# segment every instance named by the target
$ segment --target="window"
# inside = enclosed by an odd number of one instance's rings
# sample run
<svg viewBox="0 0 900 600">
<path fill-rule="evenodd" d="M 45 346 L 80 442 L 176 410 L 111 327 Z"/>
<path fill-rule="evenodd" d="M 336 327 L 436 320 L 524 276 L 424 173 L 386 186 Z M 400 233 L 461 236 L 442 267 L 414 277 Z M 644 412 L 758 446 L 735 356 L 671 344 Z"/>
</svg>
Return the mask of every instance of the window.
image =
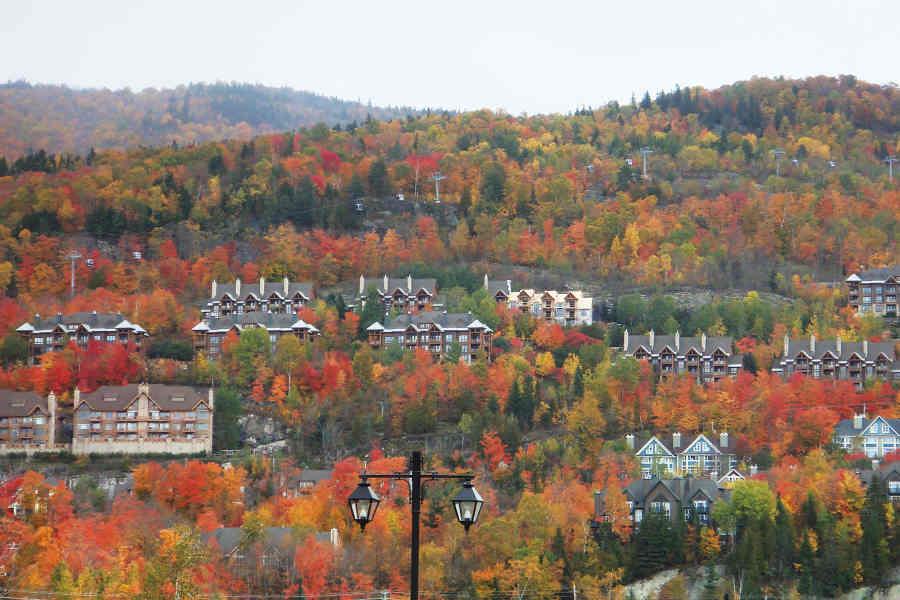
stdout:
<svg viewBox="0 0 900 600">
<path fill-rule="evenodd" d="M 386 344 L 387 343 L 393 343 L 394 341 L 394 337 L 392 336 L 385 336 L 384 340 Z"/>
<path fill-rule="evenodd" d="M 900 479 L 895 481 L 890 481 L 888 484 L 888 490 L 890 495 L 900 495 Z"/>
<path fill-rule="evenodd" d="M 451 334 L 446 334 L 445 337 L 445 342 L 450 343 L 453 341 L 453 335 Z"/>
<path fill-rule="evenodd" d="M 466 334 L 460 334 L 459 337 L 459 342 L 467 342 L 468 340 L 468 335 Z"/>
<path fill-rule="evenodd" d="M 650 507 L 651 513 L 656 514 L 664 514 L 668 519 L 670 516 L 670 506 L 669 502 L 655 501 L 650 503 Z"/>
<path fill-rule="evenodd" d="M 116 336 L 114 335 L 107 335 L 106 337 L 106 341 L 112 343 L 116 341 Z"/>
<path fill-rule="evenodd" d="M 43 345 L 44 343 L 44 338 L 42 337 L 35 337 L 34 340 L 34 344 L 37 345 Z"/>
</svg>

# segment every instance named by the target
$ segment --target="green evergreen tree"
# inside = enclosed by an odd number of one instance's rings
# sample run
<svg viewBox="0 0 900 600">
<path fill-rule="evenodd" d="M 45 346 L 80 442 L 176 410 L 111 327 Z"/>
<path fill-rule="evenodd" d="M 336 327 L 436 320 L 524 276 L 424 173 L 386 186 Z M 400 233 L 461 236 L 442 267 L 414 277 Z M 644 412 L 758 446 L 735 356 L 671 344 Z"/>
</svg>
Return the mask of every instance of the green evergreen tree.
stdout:
<svg viewBox="0 0 900 600">
<path fill-rule="evenodd" d="M 376 198 L 380 198 L 388 196 L 390 192 L 390 184 L 387 169 L 384 160 L 378 159 L 372 163 L 368 175 L 368 181 L 370 194 Z"/>
<path fill-rule="evenodd" d="M 367 328 L 371 325 L 377 322 L 384 324 L 385 316 L 385 306 L 381 301 L 377 290 L 374 286 L 370 286 L 366 291 L 366 300 L 360 314 L 358 338 L 364 341 L 367 337 Z"/>
<path fill-rule="evenodd" d="M 890 550 L 886 536 L 886 525 L 887 521 L 886 506 L 888 500 L 885 485 L 878 473 L 874 473 L 867 489 L 866 497 L 861 516 L 863 534 L 860 543 L 860 557 L 863 567 L 866 582 L 872 584 L 880 582 L 890 563 Z"/>
<path fill-rule="evenodd" d="M 664 514 L 646 513 L 633 539 L 629 574 L 632 579 L 640 579 L 655 574 L 669 565 L 670 550 L 672 537 L 672 529 L 670 521 Z"/>
<path fill-rule="evenodd" d="M 795 545 L 793 523 L 790 514 L 779 495 L 777 502 L 774 532 L 775 540 L 775 551 L 772 556 L 772 569 L 777 578 L 784 579 L 790 575 L 794 561 Z"/>
</svg>

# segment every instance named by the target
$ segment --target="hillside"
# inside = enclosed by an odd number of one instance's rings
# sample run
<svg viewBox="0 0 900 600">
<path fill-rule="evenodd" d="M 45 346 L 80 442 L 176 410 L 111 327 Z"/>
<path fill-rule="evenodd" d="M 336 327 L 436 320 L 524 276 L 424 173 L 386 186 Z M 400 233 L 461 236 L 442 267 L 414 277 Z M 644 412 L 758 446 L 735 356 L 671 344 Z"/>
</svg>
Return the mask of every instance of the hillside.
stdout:
<svg viewBox="0 0 900 600">
<path fill-rule="evenodd" d="M 220 139 L 247 139 L 266 132 L 285 131 L 322 122 L 331 125 L 364 121 L 368 118 L 388 119 L 416 112 L 409 108 L 377 107 L 323 96 L 305 91 L 246 84 L 192 84 L 171 89 L 146 89 L 141 91 L 97 89 L 74 89 L 63 86 L 12 82 L 0 85 L 0 155 L 19 156 L 31 150 L 43 149 L 50 153 L 86 153 L 89 148 L 117 148 L 166 145 L 174 141 L 181 145 Z"/>
</svg>

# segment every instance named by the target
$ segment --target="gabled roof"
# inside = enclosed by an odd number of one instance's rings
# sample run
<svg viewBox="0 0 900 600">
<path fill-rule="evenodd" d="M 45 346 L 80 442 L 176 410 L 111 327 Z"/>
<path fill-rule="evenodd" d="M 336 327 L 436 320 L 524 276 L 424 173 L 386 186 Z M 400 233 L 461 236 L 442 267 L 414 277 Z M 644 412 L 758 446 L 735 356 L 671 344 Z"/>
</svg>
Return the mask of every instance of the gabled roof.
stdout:
<svg viewBox="0 0 900 600">
<path fill-rule="evenodd" d="M 706 435 L 701 433 L 695 439 L 685 446 L 684 450 L 681 451 L 682 454 L 689 454 L 705 453 L 707 452 L 698 450 L 691 452 L 690 449 L 701 441 L 705 441 L 711 448 L 713 454 L 720 454 L 722 453 L 718 446 L 711 441 Z"/>
<path fill-rule="evenodd" d="M 144 329 L 139 326 L 128 321 L 121 313 L 102 313 L 82 311 L 64 315 L 58 314 L 53 317 L 45 318 L 35 315 L 34 319 L 21 325 L 17 330 L 21 332 L 49 332 L 59 328 L 64 331 L 73 330 L 81 326 L 88 331 L 114 331 L 118 329 L 132 330 L 138 333 L 147 333 Z"/>
<path fill-rule="evenodd" d="M 869 430 L 873 424 L 879 423 L 882 424 L 887 424 L 893 431 L 893 435 L 900 435 L 900 427 L 896 426 L 900 424 L 900 419 L 886 419 L 880 416 L 876 416 L 861 430 L 860 435 L 867 435 Z"/>
<path fill-rule="evenodd" d="M 486 332 L 491 332 L 491 329 L 479 321 L 470 313 L 451 313 L 432 311 L 423 311 L 413 314 L 402 314 L 387 320 L 383 327 L 387 331 L 405 331 L 411 327 L 418 331 L 428 324 L 436 324 L 440 330 L 467 330 L 471 328 L 484 327 Z"/>
<path fill-rule="evenodd" d="M 247 542 L 243 529 L 239 527 L 222 527 L 203 534 L 203 538 L 209 545 L 218 549 L 222 556 L 230 556 L 238 549 L 241 544 Z M 265 546 L 285 551 L 292 551 L 297 544 L 293 529 L 286 527 L 266 527 L 260 540 Z"/>
<path fill-rule="evenodd" d="M 661 479 L 644 479 L 636 480 L 627 486 L 623 491 L 639 506 L 644 506 L 647 497 L 659 487 L 663 487 L 683 505 L 689 504 L 700 492 L 712 501 L 716 501 L 728 495 L 727 491 L 720 488 L 715 481 L 709 479 L 689 478 Z"/>
<path fill-rule="evenodd" d="M 296 314 L 288 313 L 250 312 L 251 313 L 234 314 L 218 317 L 206 317 L 192 329 L 196 331 L 226 332 L 236 327 L 240 330 L 247 327 L 259 327 L 269 330 L 277 330 L 288 331 L 294 329 L 305 329 L 316 332 L 318 331 L 315 327 L 297 318 Z"/>
<path fill-rule="evenodd" d="M 208 402 L 208 391 L 201 388 L 186 386 L 175 386 L 160 384 L 149 384 L 149 398 L 160 410 L 173 411 L 187 411 L 192 410 L 199 404 Z M 107 411 L 112 412 L 126 409 L 137 399 L 140 385 L 136 384 L 121 386 L 103 386 L 90 393 L 81 394 L 81 402 L 96 411 Z"/>
<path fill-rule="evenodd" d="M 423 289 L 431 295 L 434 295 L 437 285 L 437 280 L 434 278 L 411 278 L 412 285 L 408 286 L 409 281 L 407 277 L 388 277 L 388 285 L 386 290 L 384 286 L 384 277 L 364 277 L 363 293 L 371 287 L 373 287 L 381 294 L 388 294 L 393 295 L 395 291 L 399 290 L 407 294 L 414 294 Z"/>
<path fill-rule="evenodd" d="M 890 362 L 896 361 L 895 350 L 895 345 L 899 340 L 892 340 L 876 342 L 856 342 L 842 341 L 838 352 L 837 339 L 815 339 L 815 351 L 811 350 L 812 342 L 809 336 L 795 338 L 788 338 L 788 342 L 786 358 L 793 358 L 802 353 L 814 360 L 821 360 L 828 352 L 842 361 L 848 360 L 855 354 L 866 360 L 875 360 L 880 354 L 884 354 Z"/>
<path fill-rule="evenodd" d="M 283 279 L 274 280 L 265 280 L 262 292 L 259 281 L 247 282 L 241 281 L 240 292 L 240 298 L 243 299 L 251 295 L 258 299 L 269 298 L 274 291 L 283 298 L 292 297 L 298 292 L 309 299 L 314 298 L 313 284 L 309 282 L 288 282 L 287 296 L 285 293 Z M 235 288 L 235 282 L 229 283 L 217 283 L 217 296 L 227 295 L 233 299 L 237 299 L 238 295 Z M 216 298 L 212 301 L 220 299 Z"/>
<path fill-rule="evenodd" d="M 47 398 L 40 395 L 34 392 L 26 391 L 0 390 L 0 417 L 19 417 L 30 416 L 36 411 L 40 412 L 44 414 L 49 414 Z"/>
<path fill-rule="evenodd" d="M 638 348 L 643 347 L 652 354 L 659 354 L 665 346 L 671 348 L 676 355 L 685 355 L 693 348 L 699 355 L 711 355 L 715 350 L 720 349 L 727 355 L 733 354 L 733 338 L 729 336 L 707 336 L 705 350 L 703 350 L 702 338 L 693 336 L 678 336 L 677 340 L 675 335 L 655 335 L 651 346 L 649 335 L 639 335 L 629 334 L 624 351 L 629 354 L 633 354 Z"/>
<path fill-rule="evenodd" d="M 676 453 L 669 446 L 656 436 L 654 435 L 649 438 L 643 445 L 641 445 L 635 453 L 635 455 L 641 455 L 644 450 L 652 443 L 654 442 L 660 446 L 664 450 L 666 455 L 674 457 Z M 658 456 L 658 453 L 653 455 Z"/>
<path fill-rule="evenodd" d="M 869 283 L 875 283 L 884 282 L 893 277 L 900 278 L 900 265 L 895 265 L 890 267 L 867 269 L 858 274 L 854 273 L 849 276 L 845 281 L 859 281 Z"/>
<path fill-rule="evenodd" d="M 718 484 L 722 484 L 722 482 L 726 482 L 731 479 L 736 478 L 742 480 L 746 478 L 735 468 L 732 468 L 721 477 L 717 481 Z"/>
<path fill-rule="evenodd" d="M 860 435 L 874 422 L 879 419 L 890 425 L 900 435 L 900 419 L 887 419 L 877 416 L 874 419 L 862 418 L 862 427 L 859 429 L 854 428 L 854 421 L 852 418 L 842 420 L 835 426 L 834 435 L 842 437 L 852 437 Z"/>
</svg>

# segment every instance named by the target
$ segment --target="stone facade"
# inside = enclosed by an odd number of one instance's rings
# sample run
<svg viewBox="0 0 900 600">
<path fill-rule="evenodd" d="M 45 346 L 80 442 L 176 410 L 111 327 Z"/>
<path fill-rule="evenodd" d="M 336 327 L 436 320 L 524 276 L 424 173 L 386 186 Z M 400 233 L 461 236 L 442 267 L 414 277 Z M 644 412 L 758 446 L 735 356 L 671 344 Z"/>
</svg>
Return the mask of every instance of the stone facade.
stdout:
<svg viewBox="0 0 900 600">
<path fill-rule="evenodd" d="M 104 386 L 89 394 L 81 394 L 77 387 L 74 393 L 73 439 L 72 450 L 74 454 L 199 454 L 212 452 L 214 397 L 213 389 L 205 391 L 198 388 L 145 383 L 137 385 L 115 386 Z"/>
<path fill-rule="evenodd" d="M 56 444 L 57 414 L 57 400 L 53 391 L 45 398 L 34 392 L 22 392 L 7 390 L 0 390 L 0 455 L 15 453 L 24 453 L 29 454 L 64 450 Z"/>
</svg>

